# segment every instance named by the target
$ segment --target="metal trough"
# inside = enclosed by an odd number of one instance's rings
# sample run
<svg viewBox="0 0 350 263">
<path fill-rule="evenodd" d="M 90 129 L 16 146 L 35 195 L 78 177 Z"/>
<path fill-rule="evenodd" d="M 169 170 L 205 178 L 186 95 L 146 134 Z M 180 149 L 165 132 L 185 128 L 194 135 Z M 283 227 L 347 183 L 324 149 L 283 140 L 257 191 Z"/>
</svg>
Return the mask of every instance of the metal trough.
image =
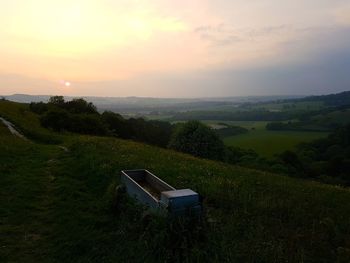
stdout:
<svg viewBox="0 0 350 263">
<path fill-rule="evenodd" d="M 147 170 L 140 169 L 138 170 L 127 170 L 121 171 L 121 182 L 125 185 L 127 193 L 132 197 L 136 198 L 139 202 L 148 206 L 153 209 L 168 210 L 170 214 L 177 216 L 178 215 L 200 215 L 202 210 L 199 194 L 189 189 L 185 189 L 177 190 Z"/>
</svg>

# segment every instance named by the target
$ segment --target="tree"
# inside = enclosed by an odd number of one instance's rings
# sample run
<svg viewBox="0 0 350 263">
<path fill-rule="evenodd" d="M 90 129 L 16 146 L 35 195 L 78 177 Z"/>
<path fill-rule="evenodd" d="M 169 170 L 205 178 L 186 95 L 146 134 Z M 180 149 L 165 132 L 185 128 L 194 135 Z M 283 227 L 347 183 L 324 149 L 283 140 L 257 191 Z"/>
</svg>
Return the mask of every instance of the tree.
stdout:
<svg viewBox="0 0 350 263">
<path fill-rule="evenodd" d="M 40 118 L 41 123 L 44 127 L 54 129 L 52 130 L 58 131 L 69 130 L 72 122 L 71 117 L 67 111 L 59 109 L 56 108 L 48 111 L 43 115 Z"/>
<path fill-rule="evenodd" d="M 132 135 L 130 129 L 126 120 L 119 114 L 110 111 L 106 111 L 101 115 L 102 119 L 107 126 L 110 131 L 115 135 L 121 138 L 128 139 L 132 138 Z"/>
<path fill-rule="evenodd" d="M 169 144 L 169 148 L 175 149 L 175 150 L 191 154 L 195 156 L 211 159 L 216 159 L 218 160 L 223 159 L 224 153 L 224 145 L 222 141 L 216 133 L 209 127 L 205 125 L 198 121 L 190 121 L 186 123 L 178 125 L 173 134 L 171 140 Z"/>
<path fill-rule="evenodd" d="M 89 103 L 85 100 L 81 98 L 77 99 L 74 99 L 71 101 L 66 102 L 64 106 L 69 112 L 78 114 L 82 113 L 91 114 L 96 114 L 97 112 L 97 108 L 91 102 Z"/>
<path fill-rule="evenodd" d="M 63 109 L 55 108 L 48 111 L 40 117 L 41 124 L 46 128 L 50 128 L 56 131 L 66 131 L 79 133 L 83 134 L 102 135 L 108 134 L 107 127 L 98 114 L 73 114 Z"/>
<path fill-rule="evenodd" d="M 41 102 L 35 103 L 36 102 L 31 102 L 29 106 L 30 110 L 35 113 L 40 114 L 42 114 L 48 111 L 48 105 L 45 103 Z"/>
<path fill-rule="evenodd" d="M 64 105 L 65 101 L 63 96 L 52 96 L 51 98 L 50 96 L 49 103 L 52 104 L 53 104 L 57 106 L 61 106 Z"/>
</svg>

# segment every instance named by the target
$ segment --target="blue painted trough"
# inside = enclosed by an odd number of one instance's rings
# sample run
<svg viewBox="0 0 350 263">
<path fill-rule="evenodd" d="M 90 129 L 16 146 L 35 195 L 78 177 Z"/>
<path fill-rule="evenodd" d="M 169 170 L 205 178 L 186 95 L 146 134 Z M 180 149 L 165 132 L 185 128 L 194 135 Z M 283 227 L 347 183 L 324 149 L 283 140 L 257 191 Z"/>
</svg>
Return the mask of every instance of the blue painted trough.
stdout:
<svg viewBox="0 0 350 263">
<path fill-rule="evenodd" d="M 171 215 L 178 216 L 190 215 L 199 216 L 202 211 L 202 207 L 199 194 L 189 189 L 185 189 L 177 190 L 147 170 L 140 169 L 138 170 L 125 170 L 121 171 L 121 181 L 125 186 L 128 194 L 136 199 L 141 203 L 148 206 L 152 209 L 163 210 L 168 210 Z"/>
</svg>

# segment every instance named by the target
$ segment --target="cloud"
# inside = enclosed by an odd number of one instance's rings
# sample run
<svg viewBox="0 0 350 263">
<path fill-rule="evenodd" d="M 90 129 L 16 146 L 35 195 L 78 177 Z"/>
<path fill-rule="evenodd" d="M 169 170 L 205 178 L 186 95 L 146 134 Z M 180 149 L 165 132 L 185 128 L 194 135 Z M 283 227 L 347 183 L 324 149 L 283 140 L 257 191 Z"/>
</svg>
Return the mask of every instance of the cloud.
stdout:
<svg viewBox="0 0 350 263">
<path fill-rule="evenodd" d="M 270 0 L 260 1 L 232 0 L 122 0 L 118 1 L 102 0 L 54 0 L 50 1 L 40 0 L 27 1 L 15 0 L 0 0 L 2 22 L 0 26 L 0 55 L 2 59 L 0 74 L 11 72 L 32 77 L 32 79 L 0 76 L 0 91 L 15 92 L 49 93 L 54 89 L 57 79 L 67 78 L 75 84 L 68 92 L 76 94 L 105 95 L 195 96 L 233 95 L 241 92 L 252 93 L 256 92 L 291 93 L 298 90 L 291 88 L 297 81 L 301 91 L 310 92 L 332 82 L 342 88 L 348 79 L 341 66 L 347 66 L 348 57 L 344 55 L 350 52 L 350 8 L 348 0 L 296 0 L 292 1 Z"/>
</svg>

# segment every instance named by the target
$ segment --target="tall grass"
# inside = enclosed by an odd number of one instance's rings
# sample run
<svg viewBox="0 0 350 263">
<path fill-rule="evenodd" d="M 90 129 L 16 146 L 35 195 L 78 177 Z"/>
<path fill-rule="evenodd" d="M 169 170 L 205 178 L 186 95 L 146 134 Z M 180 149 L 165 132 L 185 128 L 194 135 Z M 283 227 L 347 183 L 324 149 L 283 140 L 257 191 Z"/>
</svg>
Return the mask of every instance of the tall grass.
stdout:
<svg viewBox="0 0 350 263">
<path fill-rule="evenodd" d="M 191 156 L 129 141 L 115 139 L 72 135 L 64 138 L 69 151 L 64 151 L 53 145 L 37 144 L 23 141 L 13 136 L 0 124 L 0 262 L 7 262 L 350 262 L 350 194 L 348 189 L 290 178 L 211 161 L 198 159 Z M 205 217 L 203 222 L 169 222 L 166 218 L 151 214 L 128 198 L 121 198 L 119 205 L 115 206 L 115 188 L 119 183 L 120 169 L 147 168 L 176 188 L 191 188 L 204 196 Z"/>
</svg>

